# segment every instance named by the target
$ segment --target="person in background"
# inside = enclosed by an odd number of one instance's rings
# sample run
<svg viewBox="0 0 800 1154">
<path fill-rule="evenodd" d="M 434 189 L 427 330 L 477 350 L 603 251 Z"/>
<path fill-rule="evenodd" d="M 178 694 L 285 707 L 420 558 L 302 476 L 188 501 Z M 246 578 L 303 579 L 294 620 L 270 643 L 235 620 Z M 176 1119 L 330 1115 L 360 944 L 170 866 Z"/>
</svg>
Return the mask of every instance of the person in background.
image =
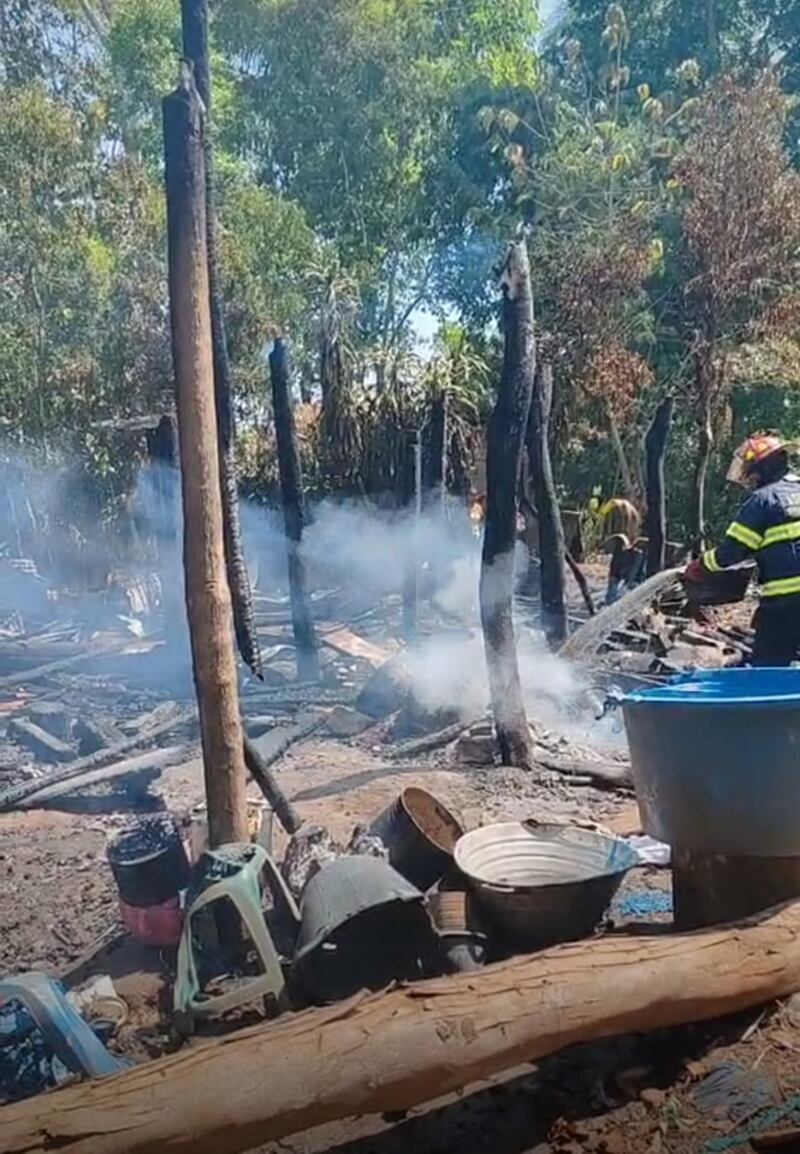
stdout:
<svg viewBox="0 0 800 1154">
<path fill-rule="evenodd" d="M 755 433 L 736 450 L 727 479 L 751 491 L 728 528 L 721 544 L 689 563 L 684 573 L 685 582 L 707 580 L 708 575 L 738 565 L 752 557 L 757 561 L 760 601 L 754 620 L 755 637 L 751 663 L 755 666 L 789 666 L 800 654 L 800 478 L 790 471 L 788 445 L 777 433 Z"/>
<path fill-rule="evenodd" d="M 624 592 L 638 584 L 643 574 L 645 552 L 636 546 L 640 536 L 641 520 L 639 512 L 631 502 L 623 498 L 612 498 L 604 503 L 597 513 L 601 520 L 604 539 L 604 551 L 610 554 L 610 560 L 605 605 L 613 604 Z"/>
</svg>

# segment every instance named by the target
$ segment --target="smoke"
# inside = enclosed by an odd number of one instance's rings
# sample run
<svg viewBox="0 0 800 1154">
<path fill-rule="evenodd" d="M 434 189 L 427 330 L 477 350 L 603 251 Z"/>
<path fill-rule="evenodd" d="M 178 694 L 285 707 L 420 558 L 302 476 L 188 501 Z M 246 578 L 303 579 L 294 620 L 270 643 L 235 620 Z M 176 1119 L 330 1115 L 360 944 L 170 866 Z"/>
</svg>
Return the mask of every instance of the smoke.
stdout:
<svg viewBox="0 0 800 1154">
<path fill-rule="evenodd" d="M 480 717 L 489 708 L 489 692 L 482 634 L 475 628 L 466 635 L 436 634 L 421 641 L 410 649 L 406 660 L 416 700 L 432 714 L 445 709 L 455 710 L 464 722 Z M 518 658 L 523 697 L 530 720 L 554 726 L 563 722 L 583 710 L 585 685 L 573 666 L 547 649 L 541 634 L 523 626 L 516 629 Z"/>
<path fill-rule="evenodd" d="M 184 608 L 180 477 L 178 471 L 160 463 L 142 468 L 121 515 L 113 526 L 102 525 L 99 516 L 70 517 L 76 503 L 65 505 L 64 472 L 35 469 L 18 463 L 5 469 L 5 498 L 0 506 L 0 607 L 42 620 L 52 619 L 61 610 L 91 629 L 110 625 L 127 613 L 135 615 L 110 579 L 113 570 L 157 574 L 161 590 L 160 606 L 171 639 L 162 661 L 174 663 L 176 679 L 188 676 L 188 650 Z M 312 508 L 302 547 L 310 588 L 353 591 L 367 607 L 378 606 L 383 599 L 401 594 L 410 572 L 418 572 L 423 637 L 407 650 L 407 662 L 418 704 L 432 713 L 454 709 L 466 720 L 480 716 L 488 708 L 488 686 L 479 617 L 480 547 L 462 502 L 434 503 L 419 515 L 413 510 L 378 510 L 363 502 L 326 500 Z M 572 667 L 548 652 L 540 635 L 520 622 L 523 615 L 517 612 L 517 636 L 520 673 L 526 705 L 533 720 L 552 719 L 571 713 L 583 689 Z M 257 592 L 287 598 L 287 567 L 282 512 L 244 501 L 240 510 L 245 552 Z M 485 577 L 484 595 L 504 589 L 511 568 L 517 580 L 524 572 L 525 552 L 523 548 L 512 558 L 500 558 Z M 10 563 L 30 550 L 40 575 L 20 572 Z M 157 616 L 144 621 L 145 633 L 159 624 Z"/>
<path fill-rule="evenodd" d="M 302 551 L 312 580 L 356 587 L 364 596 L 374 600 L 401 591 L 409 570 L 415 564 L 420 567 L 423 584 L 429 588 L 434 584 L 452 612 L 468 611 L 470 607 L 465 598 L 458 595 L 459 567 L 476 563 L 477 545 L 464 510 L 456 504 L 427 510 L 418 515 L 412 510 L 377 510 L 355 502 L 339 503 L 325 501 L 316 507 L 304 535 Z"/>
</svg>

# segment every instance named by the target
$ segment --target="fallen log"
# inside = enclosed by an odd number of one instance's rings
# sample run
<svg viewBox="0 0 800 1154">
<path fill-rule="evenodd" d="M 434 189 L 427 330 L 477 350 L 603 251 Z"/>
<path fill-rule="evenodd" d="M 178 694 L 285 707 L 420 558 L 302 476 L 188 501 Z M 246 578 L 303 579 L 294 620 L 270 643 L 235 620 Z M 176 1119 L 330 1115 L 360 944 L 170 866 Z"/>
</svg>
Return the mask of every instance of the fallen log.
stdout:
<svg viewBox="0 0 800 1154">
<path fill-rule="evenodd" d="M 196 717 L 196 708 L 190 707 L 143 731 L 114 746 L 105 748 L 87 757 L 76 760 L 49 775 L 46 782 L 47 786 L 53 786 L 76 779 L 88 771 L 96 769 L 148 742 L 188 722 Z M 42 781 L 28 781 L 0 792 L 0 812 L 15 808 L 38 792 L 43 786 Z"/>
<path fill-rule="evenodd" d="M 257 784 L 285 831 L 291 836 L 301 828 L 302 820 L 286 796 L 269 768 L 290 746 L 319 728 L 325 719 L 325 714 L 318 710 L 308 710 L 298 715 L 293 725 L 274 728 L 255 740 L 244 734 L 244 753 L 246 768 Z"/>
<path fill-rule="evenodd" d="M 0 678 L 0 689 L 4 690 L 22 684 L 32 684 L 44 677 L 54 673 L 61 672 L 80 663 L 94 658 L 105 657 L 123 652 L 130 642 L 126 642 L 124 646 L 105 647 L 96 649 L 83 649 L 78 653 L 31 668 Z"/>
<path fill-rule="evenodd" d="M 539 748 L 535 748 L 535 758 L 537 765 L 573 778 L 578 777 L 587 777 L 598 787 L 617 790 L 634 788 L 630 766 L 620 763 L 607 760 L 591 760 L 584 758 L 559 757 Z"/>
<path fill-rule="evenodd" d="M 91 1081 L 3 1108 L 0 1112 L 0 1149 L 10 1154 L 146 1154 L 236 1154 L 321 1124 L 360 1114 L 401 1111 L 581 1042 L 712 1019 L 789 995 L 800 988 L 800 901 L 738 924 L 689 934 L 642 937 L 610 936 L 568 945 L 473 972 L 411 985 L 381 995 L 357 997 L 335 1007 L 306 1012 L 193 1047 L 106 1080 Z"/>
<path fill-rule="evenodd" d="M 75 760 L 76 752 L 74 747 L 28 719 L 24 718 L 14 718 L 8 726 L 7 734 L 9 738 L 33 753 L 37 760 L 51 764 L 58 763 L 67 763 Z"/>
<path fill-rule="evenodd" d="M 558 651 L 561 656 L 571 661 L 584 661 L 592 658 L 604 640 L 615 630 L 625 625 L 660 594 L 664 592 L 672 585 L 676 585 L 680 570 L 676 568 L 657 573 L 626 593 L 617 601 L 607 606 L 583 624 L 563 643 Z"/>
<path fill-rule="evenodd" d="M 471 722 L 460 721 L 429 734 L 397 744 L 387 754 L 388 758 L 392 760 L 402 759 L 422 753 L 433 751 L 458 739 L 464 732 L 470 728 Z"/>
<path fill-rule="evenodd" d="M 90 786 L 131 774 L 155 770 L 159 772 L 188 758 L 186 746 L 180 745 L 152 751 L 118 761 L 111 765 L 85 772 L 74 778 L 53 784 L 46 784 L 19 804 L 22 809 L 35 808 L 45 805 L 49 806 L 56 800 L 75 793 Z"/>
</svg>

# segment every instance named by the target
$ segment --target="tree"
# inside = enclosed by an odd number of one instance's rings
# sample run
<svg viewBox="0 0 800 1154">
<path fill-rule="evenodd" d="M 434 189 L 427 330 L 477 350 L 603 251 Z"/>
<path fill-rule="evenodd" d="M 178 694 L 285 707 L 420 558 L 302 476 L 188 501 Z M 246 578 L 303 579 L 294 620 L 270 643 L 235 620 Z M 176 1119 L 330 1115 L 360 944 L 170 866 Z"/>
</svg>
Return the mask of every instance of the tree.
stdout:
<svg viewBox="0 0 800 1154">
<path fill-rule="evenodd" d="M 529 416 L 534 379 L 535 357 L 533 301 L 526 248 L 521 241 L 509 246 L 502 274 L 504 358 L 497 400 L 490 419 L 487 437 L 487 505 L 480 582 L 480 608 L 492 708 L 502 763 L 533 769 L 532 748 L 520 682 L 513 623 L 512 598 L 518 486 L 523 446 Z"/>
<path fill-rule="evenodd" d="M 217 27 L 219 42 L 229 57 L 243 62 L 246 73 L 246 120 L 250 133 L 249 147 L 259 179 L 298 200 L 318 234 L 335 246 L 345 267 L 358 278 L 361 301 L 360 334 L 364 342 L 388 351 L 403 344 L 414 309 L 433 294 L 433 250 L 445 235 L 458 235 L 463 217 L 451 212 L 443 195 L 431 196 L 432 187 L 443 190 L 442 174 L 449 164 L 450 126 L 462 92 L 478 81 L 497 86 L 533 77 L 535 5 L 528 0 L 460 0 L 430 4 L 423 0 L 337 0 L 321 5 L 311 0 L 291 0 L 277 5 L 269 0 L 230 0 L 221 7 Z"/>
<path fill-rule="evenodd" d="M 140 166 L 126 160 L 97 164 L 96 139 L 86 131 L 86 121 L 35 83 L 8 91 L 0 109 L 0 258 L 4 271 L 0 294 L 0 332 L 5 352 L 0 367 L 0 411 L 20 446 L 32 441 L 53 451 L 66 447 L 62 430 L 70 430 L 77 447 L 91 442 L 93 420 L 130 411 L 131 399 L 137 395 L 142 406 L 152 405 L 169 384 L 163 259 L 164 211 L 159 189 Z"/>
<path fill-rule="evenodd" d="M 766 72 L 751 86 L 726 77 L 713 86 L 703 100 L 689 136 L 672 169 L 681 190 L 679 212 L 681 235 L 683 334 L 692 369 L 698 431 L 699 450 L 694 478 L 694 532 L 699 541 L 705 537 L 705 491 L 707 470 L 729 383 L 731 353 L 764 325 L 780 329 L 794 319 L 786 304 L 794 300 L 800 242 L 800 180 L 783 145 L 786 108 L 785 98 L 772 75 Z"/>
</svg>

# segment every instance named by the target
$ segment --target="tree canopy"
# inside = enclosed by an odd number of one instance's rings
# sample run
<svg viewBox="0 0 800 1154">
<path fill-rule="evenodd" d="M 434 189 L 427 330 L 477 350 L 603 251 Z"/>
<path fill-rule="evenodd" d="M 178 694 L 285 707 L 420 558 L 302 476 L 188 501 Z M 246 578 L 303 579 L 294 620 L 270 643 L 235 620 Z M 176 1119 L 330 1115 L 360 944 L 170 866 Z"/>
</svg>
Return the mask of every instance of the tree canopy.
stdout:
<svg viewBox="0 0 800 1154">
<path fill-rule="evenodd" d="M 396 471 L 376 458 L 382 430 L 416 420 L 422 400 L 456 379 L 464 421 L 479 426 L 497 352 L 495 265 L 505 240 L 522 232 L 529 240 L 541 355 L 554 364 L 554 462 L 564 497 L 584 504 L 595 488 L 640 490 L 640 442 L 651 413 L 665 394 L 678 397 L 680 467 L 670 471 L 672 508 L 687 535 L 704 520 L 688 464 L 701 454 L 715 478 L 745 396 L 750 419 L 774 419 L 776 390 L 790 402 L 800 364 L 796 283 L 800 232 L 797 187 L 800 0 L 709 0 L 704 4 L 570 1 L 544 36 L 533 0 L 217 0 L 212 5 L 213 125 L 222 277 L 231 357 L 243 442 L 249 444 L 268 411 L 265 350 L 276 334 L 291 340 L 295 381 L 307 401 L 326 401 L 313 433 L 339 482 L 310 467 L 314 485 L 363 483 L 353 471 L 386 478 Z M 178 0 L 7 0 L 0 11 L 0 263 L 0 419 L 7 444 L 52 454 L 85 453 L 102 473 L 118 467 L 98 431 L 109 419 L 143 414 L 164 403 L 170 388 L 160 101 L 175 83 L 181 41 Z M 424 349 L 418 336 L 422 317 L 442 328 L 439 341 Z"/>
</svg>

